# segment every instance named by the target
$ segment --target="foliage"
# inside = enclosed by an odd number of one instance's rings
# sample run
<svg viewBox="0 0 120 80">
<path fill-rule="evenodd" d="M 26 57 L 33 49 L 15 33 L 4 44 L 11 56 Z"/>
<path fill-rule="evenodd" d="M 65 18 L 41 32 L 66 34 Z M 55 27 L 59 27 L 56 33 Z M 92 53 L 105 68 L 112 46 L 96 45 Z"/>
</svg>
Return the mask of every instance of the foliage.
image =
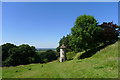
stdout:
<svg viewBox="0 0 120 80">
<path fill-rule="evenodd" d="M 96 25 L 98 24 L 96 19 L 92 16 L 86 15 L 82 15 L 78 17 L 76 18 L 78 19 L 76 19 L 74 27 L 71 28 L 71 33 L 65 37 L 64 35 L 62 39 L 60 39 L 58 48 L 57 49 L 58 53 L 60 51 L 58 50 L 61 45 L 64 44 L 65 44 L 66 47 L 67 45 L 67 52 L 71 51 L 78 52 L 85 50 L 86 51 L 89 49 L 93 49 L 95 47 L 99 45 L 99 36 L 101 33 L 101 28 Z"/>
<path fill-rule="evenodd" d="M 101 28 L 97 27 L 97 23 L 98 24 L 96 19 L 92 16 L 87 15 L 83 15 L 81 16 L 80 16 L 77 18 L 74 26 L 71 30 L 72 36 L 73 36 L 72 39 L 72 47 L 73 45 L 75 49 L 78 49 L 76 51 L 78 52 L 84 50 L 91 49 L 97 46 L 97 44 L 96 37 L 100 34 L 95 34 L 97 30 L 98 32 L 100 29 Z"/>
<path fill-rule="evenodd" d="M 44 63 L 49 62 L 53 60 L 56 60 L 57 58 L 56 52 L 52 50 L 47 50 L 46 52 L 42 52 L 40 53 L 40 57 L 41 61 L 39 62 Z"/>
<path fill-rule="evenodd" d="M 75 58 L 73 57 L 77 54 L 74 52 L 68 52 L 66 53 L 67 59 L 67 60 L 71 60 Z"/>
<path fill-rule="evenodd" d="M 106 28 L 103 28 L 102 33 L 100 35 L 100 41 L 106 45 L 108 45 L 108 44 L 116 42 L 118 39 L 118 35 L 120 34 L 116 33 L 115 28 L 109 28 L 109 26 L 102 26 Z"/>
<path fill-rule="evenodd" d="M 98 23 L 96 19 L 92 16 L 88 15 L 82 15 L 78 17 L 77 18 L 74 25 L 71 29 L 71 33 L 66 36 L 63 36 L 63 38 L 61 38 L 59 42 L 59 46 L 56 49 L 59 53 L 60 47 L 63 43 L 66 47 L 67 45 L 67 52 L 72 51 L 77 52 L 81 52 L 85 50 L 87 52 L 89 50 L 91 50 L 95 48 L 100 46 L 101 44 L 108 45 L 117 41 L 118 39 L 118 35 L 116 31 L 115 32 L 115 28 L 109 28 L 111 27 L 104 25 L 106 26 L 102 25 L 102 27 L 98 25 Z M 105 27 L 107 28 L 104 28 Z"/>
<path fill-rule="evenodd" d="M 3 44 L 2 47 L 2 61 L 5 61 L 10 54 L 7 52 L 12 48 L 18 47 L 16 45 L 9 43 L 5 43 L 7 44 Z"/>
<path fill-rule="evenodd" d="M 59 45 L 56 49 L 57 52 L 60 52 L 60 45 L 61 47 L 63 43 L 67 48 L 66 52 L 70 51 L 71 49 L 70 43 L 71 35 L 70 34 L 66 36 L 64 36 L 62 37 L 59 42 Z"/>
<path fill-rule="evenodd" d="M 3 60 L 2 65 L 5 66 L 14 66 L 23 64 L 27 64 L 35 62 L 36 51 L 35 53 L 36 50 L 34 46 L 30 46 L 26 44 L 21 44 L 23 45 L 18 46 L 8 43 L 4 44 L 2 46 L 2 54 L 4 55 L 8 55 L 5 57 L 3 55 L 3 58 L 2 62 Z"/>
<path fill-rule="evenodd" d="M 29 46 L 28 44 L 24 44 L 17 46 L 13 44 L 9 43 L 8 43 L 1 45 L 2 47 L 3 52 L 2 50 L 3 57 L 2 64 L 4 66 L 12 66 L 21 65 L 33 63 L 44 63 L 49 62 L 53 60 L 56 60 L 58 56 L 58 55 L 55 51 L 51 50 L 47 50 L 46 52 L 39 52 L 41 53 L 37 52 L 36 51 L 36 50 L 34 46 Z"/>
</svg>

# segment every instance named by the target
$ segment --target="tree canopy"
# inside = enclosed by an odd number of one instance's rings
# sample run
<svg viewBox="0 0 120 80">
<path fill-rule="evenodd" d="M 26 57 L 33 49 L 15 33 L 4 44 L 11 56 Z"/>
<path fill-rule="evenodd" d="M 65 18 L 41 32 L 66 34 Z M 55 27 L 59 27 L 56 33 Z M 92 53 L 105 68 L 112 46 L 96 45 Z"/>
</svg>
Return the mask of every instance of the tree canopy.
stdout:
<svg viewBox="0 0 120 80">
<path fill-rule="evenodd" d="M 73 27 L 71 29 L 71 33 L 66 36 L 63 36 L 63 38 L 61 38 L 59 42 L 59 46 L 56 48 L 58 52 L 60 47 L 62 44 L 66 44 L 64 45 L 67 46 L 67 50 L 68 52 L 70 51 L 79 52 L 84 50 L 87 51 L 90 49 L 93 49 L 97 47 L 101 44 L 104 43 L 102 44 L 106 44 L 108 42 L 110 43 L 112 40 L 113 42 L 117 40 L 117 36 L 114 27 L 111 31 L 107 29 L 103 30 L 103 28 L 99 26 L 97 21 L 93 16 L 87 15 L 80 15 L 82 16 L 78 16 L 75 22 Z M 108 25 L 107 27 L 109 27 Z M 107 32 L 107 36 L 106 34 Z"/>
<path fill-rule="evenodd" d="M 3 44 L 2 47 L 2 55 L 3 55 L 2 59 L 3 63 L 2 61 L 3 64 L 1 65 L 6 66 L 13 66 L 22 64 L 26 64 L 34 62 L 34 56 L 36 55 L 36 51 L 35 47 L 27 45 L 28 44 L 23 44 L 19 46 L 13 45 L 15 44 L 7 43 L 5 44 Z"/>
<path fill-rule="evenodd" d="M 2 66 L 10 66 L 23 65 L 33 63 L 44 63 L 49 62 L 53 60 L 57 59 L 57 57 L 58 57 L 56 52 L 52 50 L 48 50 L 43 52 L 40 52 L 40 53 L 35 50 L 37 49 L 33 46 L 29 46 L 28 44 L 24 44 L 17 46 L 13 44 L 9 43 L 8 43 L 1 45 L 2 47 L 2 56 L 3 54 L 2 61 Z"/>
<path fill-rule="evenodd" d="M 97 39 L 100 32 L 101 32 L 101 28 L 97 26 L 98 22 L 97 21 L 93 16 L 87 15 L 82 15 L 78 17 L 77 18 L 74 25 L 71 29 L 71 33 L 65 37 L 65 36 L 61 39 L 59 43 L 60 45 L 58 48 L 64 43 L 64 44 L 69 47 L 67 47 L 69 51 L 73 51 L 78 52 L 84 50 L 90 49 L 98 45 Z"/>
</svg>

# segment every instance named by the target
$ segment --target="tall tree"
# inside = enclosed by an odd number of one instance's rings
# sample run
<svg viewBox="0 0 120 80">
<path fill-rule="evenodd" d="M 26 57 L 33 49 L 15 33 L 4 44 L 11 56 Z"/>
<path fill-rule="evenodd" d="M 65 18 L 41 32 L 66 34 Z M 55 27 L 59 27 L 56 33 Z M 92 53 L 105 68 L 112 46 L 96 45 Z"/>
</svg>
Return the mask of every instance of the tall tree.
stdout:
<svg viewBox="0 0 120 80">
<path fill-rule="evenodd" d="M 62 38 L 59 43 L 60 43 L 60 45 L 64 43 L 65 44 L 68 46 L 70 46 L 70 50 L 71 49 L 76 52 L 83 51 L 81 50 L 85 50 L 88 51 L 86 50 L 91 49 L 97 46 L 99 42 L 98 41 L 98 36 L 99 36 L 101 32 L 101 28 L 96 25 L 98 25 L 97 21 L 93 16 L 87 15 L 82 15 L 78 17 L 77 18 L 76 20 L 73 28 L 71 28 L 71 32 L 70 35 L 67 36 Z"/>
<path fill-rule="evenodd" d="M 78 17 L 76 18 L 78 19 L 76 19 L 74 27 L 71 29 L 71 32 L 73 36 L 72 40 L 73 38 L 72 42 L 73 41 L 72 43 L 74 47 L 75 48 L 79 51 L 80 50 L 86 50 L 86 52 L 88 48 L 89 49 L 96 47 L 94 46 L 97 46 L 97 42 L 95 38 L 100 34 L 95 34 L 97 30 L 98 31 L 102 29 L 99 27 L 97 27 L 97 23 L 98 24 L 96 19 L 92 16 L 88 15 L 83 15 Z"/>
</svg>

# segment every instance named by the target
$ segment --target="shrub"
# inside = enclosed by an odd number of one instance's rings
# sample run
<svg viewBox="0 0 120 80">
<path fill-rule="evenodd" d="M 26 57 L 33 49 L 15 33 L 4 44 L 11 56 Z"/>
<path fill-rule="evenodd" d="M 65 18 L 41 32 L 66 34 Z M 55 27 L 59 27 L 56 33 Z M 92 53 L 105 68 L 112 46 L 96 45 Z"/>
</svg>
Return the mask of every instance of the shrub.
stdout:
<svg viewBox="0 0 120 80">
<path fill-rule="evenodd" d="M 76 54 L 75 52 L 68 52 L 66 53 L 67 59 L 68 60 L 72 60 Z"/>
<path fill-rule="evenodd" d="M 57 61 L 60 62 L 60 57 L 59 58 L 58 56 Z"/>
<path fill-rule="evenodd" d="M 46 63 L 50 61 L 46 58 L 44 59 L 43 60 L 44 63 Z"/>
<path fill-rule="evenodd" d="M 40 63 L 44 63 L 49 62 L 53 60 L 56 60 L 57 58 L 57 53 L 55 51 L 51 50 L 47 50 L 46 52 L 41 52 L 39 56 L 40 56 L 40 61 L 41 59 Z"/>
</svg>

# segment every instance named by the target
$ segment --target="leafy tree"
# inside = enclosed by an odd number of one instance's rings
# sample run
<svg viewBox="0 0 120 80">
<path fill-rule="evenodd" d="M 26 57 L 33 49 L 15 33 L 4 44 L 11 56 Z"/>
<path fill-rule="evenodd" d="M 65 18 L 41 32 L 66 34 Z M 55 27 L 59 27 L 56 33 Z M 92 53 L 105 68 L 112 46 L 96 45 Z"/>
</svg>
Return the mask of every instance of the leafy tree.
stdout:
<svg viewBox="0 0 120 80">
<path fill-rule="evenodd" d="M 57 59 L 56 54 L 56 52 L 52 50 L 48 50 L 46 51 L 47 55 L 47 59 L 50 61 Z"/>
<path fill-rule="evenodd" d="M 96 19 L 92 16 L 87 15 L 83 15 L 81 16 L 80 16 L 76 19 L 74 27 L 71 29 L 72 38 L 72 42 L 71 43 L 77 53 L 78 52 L 84 50 L 88 51 L 86 50 L 91 49 L 97 46 L 98 44 L 97 40 L 96 40 L 98 37 L 99 33 L 96 32 L 100 32 L 101 28 L 96 25 L 98 24 Z"/>
<path fill-rule="evenodd" d="M 18 47 L 16 45 L 9 43 L 5 43 L 7 44 L 3 44 L 2 47 L 2 61 L 4 61 L 11 55 L 7 52 L 12 48 Z"/>
<path fill-rule="evenodd" d="M 116 42 L 118 39 L 118 35 L 120 35 L 116 32 L 115 28 L 111 28 L 108 26 L 102 26 L 106 28 L 103 28 L 102 33 L 100 35 L 100 41 L 106 45 Z"/>
<path fill-rule="evenodd" d="M 2 63 L 3 66 L 12 66 L 21 65 L 33 63 L 39 63 L 37 62 L 44 63 L 49 62 L 53 60 L 57 59 L 57 53 L 56 52 L 52 50 L 48 50 L 45 52 L 41 52 L 40 54 L 36 52 L 36 50 L 34 46 L 29 46 L 28 44 L 24 44 L 17 46 L 13 45 L 15 44 L 8 43 L 6 44 L 1 45 L 3 46 L 3 53 L 5 53 L 4 49 L 5 50 L 8 50 L 6 51 L 7 53 L 7 57 L 6 58 Z"/>
<path fill-rule="evenodd" d="M 67 48 L 66 52 L 73 50 L 71 48 L 70 42 L 71 40 L 71 35 L 69 34 L 66 36 L 64 36 L 60 39 L 59 44 L 59 45 L 56 49 L 57 52 L 61 51 L 60 50 L 60 45 L 61 47 L 63 43 Z"/>
<path fill-rule="evenodd" d="M 68 50 L 67 51 L 67 52 L 72 51 L 78 52 L 84 50 L 86 50 L 94 48 L 99 45 L 99 36 L 101 33 L 101 28 L 99 27 L 98 26 L 97 20 L 92 16 L 88 15 L 82 15 L 78 17 L 77 18 L 75 22 L 75 24 L 73 28 L 71 28 L 71 33 L 65 37 L 64 35 L 62 39 L 60 39 L 59 44 L 59 46 L 55 49 L 59 52 L 60 47 L 63 43 L 64 44 L 66 45 Z"/>
<path fill-rule="evenodd" d="M 40 63 L 44 63 L 44 61 L 43 61 L 47 56 L 46 52 L 41 52 L 39 56 L 40 56 Z"/>
<path fill-rule="evenodd" d="M 48 50 L 45 52 L 41 52 L 40 55 L 40 59 L 41 61 L 39 62 L 44 63 L 49 62 L 53 60 L 56 60 L 57 59 L 56 52 L 52 50 Z"/>
<path fill-rule="evenodd" d="M 13 44 L 7 43 L 8 44 L 4 44 L 3 47 L 3 55 L 6 51 L 7 52 L 7 56 L 5 60 L 4 59 L 2 63 L 4 67 L 5 66 L 14 66 L 23 64 L 27 64 L 30 63 L 35 62 L 35 57 L 37 54 L 36 55 L 36 50 L 34 46 L 30 46 L 26 44 L 23 44 L 19 46 L 14 46 Z"/>
<path fill-rule="evenodd" d="M 36 54 L 34 57 L 34 63 L 40 63 L 41 62 L 41 58 L 39 53 L 37 51 Z"/>
<path fill-rule="evenodd" d="M 35 51 L 36 51 L 35 47 L 32 46 L 32 47 L 26 44 L 23 44 L 19 46 L 20 53 L 22 58 L 22 62 L 23 60 L 25 64 L 31 63 L 34 62 L 34 59 L 31 59 L 35 57 L 36 53 Z"/>
<path fill-rule="evenodd" d="M 9 51 L 10 56 L 7 58 L 7 62 L 6 63 L 10 65 L 8 66 L 13 66 L 23 64 L 24 61 L 22 61 L 23 59 L 19 48 L 11 48 Z"/>
</svg>

